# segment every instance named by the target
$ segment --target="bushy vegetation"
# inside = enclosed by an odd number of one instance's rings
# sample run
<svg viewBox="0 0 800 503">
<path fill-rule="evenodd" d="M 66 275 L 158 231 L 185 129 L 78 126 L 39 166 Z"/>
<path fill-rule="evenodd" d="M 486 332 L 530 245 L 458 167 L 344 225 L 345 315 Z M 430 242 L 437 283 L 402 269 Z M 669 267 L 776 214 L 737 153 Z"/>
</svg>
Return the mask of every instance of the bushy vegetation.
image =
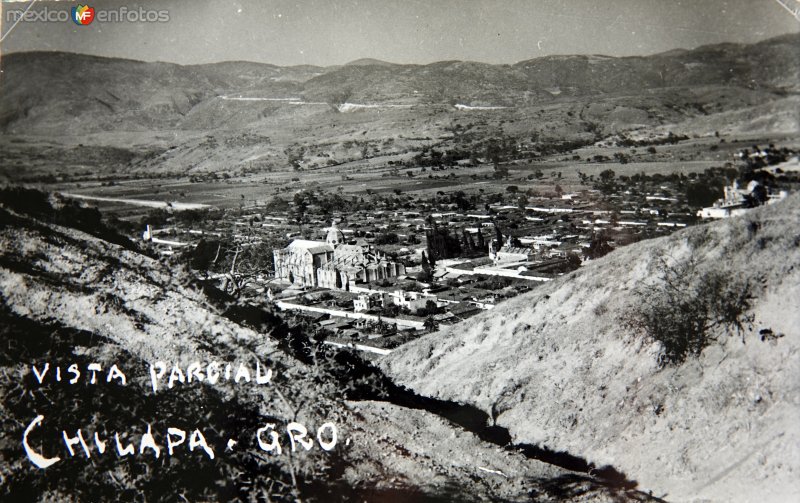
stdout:
<svg viewBox="0 0 800 503">
<path fill-rule="evenodd" d="M 751 306 L 750 286 L 747 282 L 731 276 L 721 269 L 700 269 L 694 259 L 677 262 L 660 255 L 657 259 L 658 280 L 640 287 L 634 292 L 637 302 L 633 304 L 622 321 L 626 326 L 642 332 L 648 337 L 661 343 L 663 349 L 658 359 L 661 366 L 682 363 L 689 357 L 698 355 L 715 340 L 720 331 L 731 332 L 734 328 L 740 333 L 753 320 L 747 313 Z"/>
</svg>

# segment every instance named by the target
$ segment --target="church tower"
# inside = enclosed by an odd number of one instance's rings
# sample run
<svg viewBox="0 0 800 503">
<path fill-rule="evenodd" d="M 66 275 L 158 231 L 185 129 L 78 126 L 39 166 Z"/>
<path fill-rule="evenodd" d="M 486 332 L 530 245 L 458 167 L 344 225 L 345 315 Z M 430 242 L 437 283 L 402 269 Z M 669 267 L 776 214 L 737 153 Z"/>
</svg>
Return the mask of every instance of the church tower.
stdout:
<svg viewBox="0 0 800 503">
<path fill-rule="evenodd" d="M 335 222 L 331 221 L 331 226 L 328 230 L 326 238 L 326 243 L 334 247 L 340 244 L 344 244 L 344 236 L 342 232 L 337 228 Z"/>
</svg>

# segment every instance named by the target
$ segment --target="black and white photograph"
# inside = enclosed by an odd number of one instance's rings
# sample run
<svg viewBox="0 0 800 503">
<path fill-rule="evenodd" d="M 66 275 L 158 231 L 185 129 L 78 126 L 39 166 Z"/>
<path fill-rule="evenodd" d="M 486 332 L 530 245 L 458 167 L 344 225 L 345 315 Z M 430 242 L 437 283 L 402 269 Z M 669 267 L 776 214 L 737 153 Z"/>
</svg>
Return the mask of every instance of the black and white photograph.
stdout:
<svg viewBox="0 0 800 503">
<path fill-rule="evenodd" d="M 1 0 L 0 5 L 0 502 L 166 502 L 319 503 L 516 502 L 763 503 L 800 501 L 800 0 Z"/>
</svg>

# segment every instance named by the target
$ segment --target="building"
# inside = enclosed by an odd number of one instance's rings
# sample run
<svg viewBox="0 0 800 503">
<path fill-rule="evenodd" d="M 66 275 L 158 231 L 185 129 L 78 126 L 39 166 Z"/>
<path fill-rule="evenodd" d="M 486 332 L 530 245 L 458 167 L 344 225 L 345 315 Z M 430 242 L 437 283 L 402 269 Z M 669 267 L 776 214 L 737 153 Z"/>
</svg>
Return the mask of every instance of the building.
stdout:
<svg viewBox="0 0 800 503">
<path fill-rule="evenodd" d="M 327 233 L 325 242 L 297 239 L 291 242 L 286 248 L 273 251 L 276 278 L 287 281 L 295 285 L 344 290 L 349 290 L 351 285 L 356 283 L 377 281 L 406 274 L 404 265 L 389 260 L 378 251 L 373 252 L 367 244 L 346 244 L 343 233 L 332 224 Z"/>
<path fill-rule="evenodd" d="M 525 247 L 514 246 L 513 240 L 513 236 L 508 236 L 506 243 L 497 250 L 495 250 L 496 245 L 496 241 L 490 242 L 489 256 L 494 262 L 495 264 L 502 263 L 526 262 L 532 259 L 532 253 L 530 249 Z"/>
<path fill-rule="evenodd" d="M 785 198 L 787 194 L 784 190 L 776 194 L 768 194 L 763 186 L 759 185 L 756 181 L 751 181 L 745 190 L 740 188 L 736 180 L 729 186 L 724 187 L 724 194 L 723 198 L 716 201 L 713 206 L 704 208 L 697 212 L 697 216 L 704 219 L 710 218 L 714 219 L 727 218 L 744 214 L 746 211 L 752 207 L 752 201 L 760 199 L 756 196 L 759 191 L 763 193 L 759 202 L 766 204 L 772 204 Z"/>
<path fill-rule="evenodd" d="M 295 239 L 285 249 L 272 251 L 275 265 L 275 274 L 277 278 L 285 280 L 293 284 L 308 286 L 317 286 L 318 282 L 317 275 L 317 270 L 332 260 L 334 250 L 332 246 L 324 242 Z"/>
<path fill-rule="evenodd" d="M 357 298 L 353 300 L 354 308 L 354 312 L 360 312 L 367 311 L 373 307 L 381 304 L 379 295 L 377 296 L 366 294 L 360 294 Z"/>
<path fill-rule="evenodd" d="M 415 312 L 426 307 L 428 302 L 431 301 L 439 305 L 437 296 L 427 293 L 423 293 L 414 291 L 406 291 L 399 289 L 388 294 L 391 304 L 396 305 L 402 308 L 406 308 L 410 311 Z"/>
</svg>

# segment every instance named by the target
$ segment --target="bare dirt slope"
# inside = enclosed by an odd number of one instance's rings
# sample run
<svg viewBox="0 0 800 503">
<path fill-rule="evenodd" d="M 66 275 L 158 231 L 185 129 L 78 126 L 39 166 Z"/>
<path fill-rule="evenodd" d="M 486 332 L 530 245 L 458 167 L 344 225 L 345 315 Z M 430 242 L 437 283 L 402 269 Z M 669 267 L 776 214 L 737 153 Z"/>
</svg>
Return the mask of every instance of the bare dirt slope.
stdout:
<svg viewBox="0 0 800 503">
<path fill-rule="evenodd" d="M 421 394 L 473 404 L 495 416 L 497 424 L 509 429 L 516 443 L 532 443 L 578 455 L 598 464 L 610 464 L 658 495 L 674 501 L 790 501 L 800 497 L 800 233 L 800 196 L 795 195 L 780 204 L 755 210 L 741 218 L 711 223 L 621 249 L 533 292 L 514 299 L 481 316 L 423 338 L 394 351 L 381 365 L 390 376 Z M 698 355 L 660 368 L 658 361 L 665 349 L 634 322 L 652 306 L 669 299 L 663 278 L 676 282 L 676 292 L 683 292 L 683 311 L 690 312 L 692 305 L 710 305 L 726 299 L 736 299 L 742 331 L 731 322 L 713 325 L 705 332 L 716 339 Z M 683 316 L 674 312 L 655 319 L 663 321 Z"/>
</svg>

